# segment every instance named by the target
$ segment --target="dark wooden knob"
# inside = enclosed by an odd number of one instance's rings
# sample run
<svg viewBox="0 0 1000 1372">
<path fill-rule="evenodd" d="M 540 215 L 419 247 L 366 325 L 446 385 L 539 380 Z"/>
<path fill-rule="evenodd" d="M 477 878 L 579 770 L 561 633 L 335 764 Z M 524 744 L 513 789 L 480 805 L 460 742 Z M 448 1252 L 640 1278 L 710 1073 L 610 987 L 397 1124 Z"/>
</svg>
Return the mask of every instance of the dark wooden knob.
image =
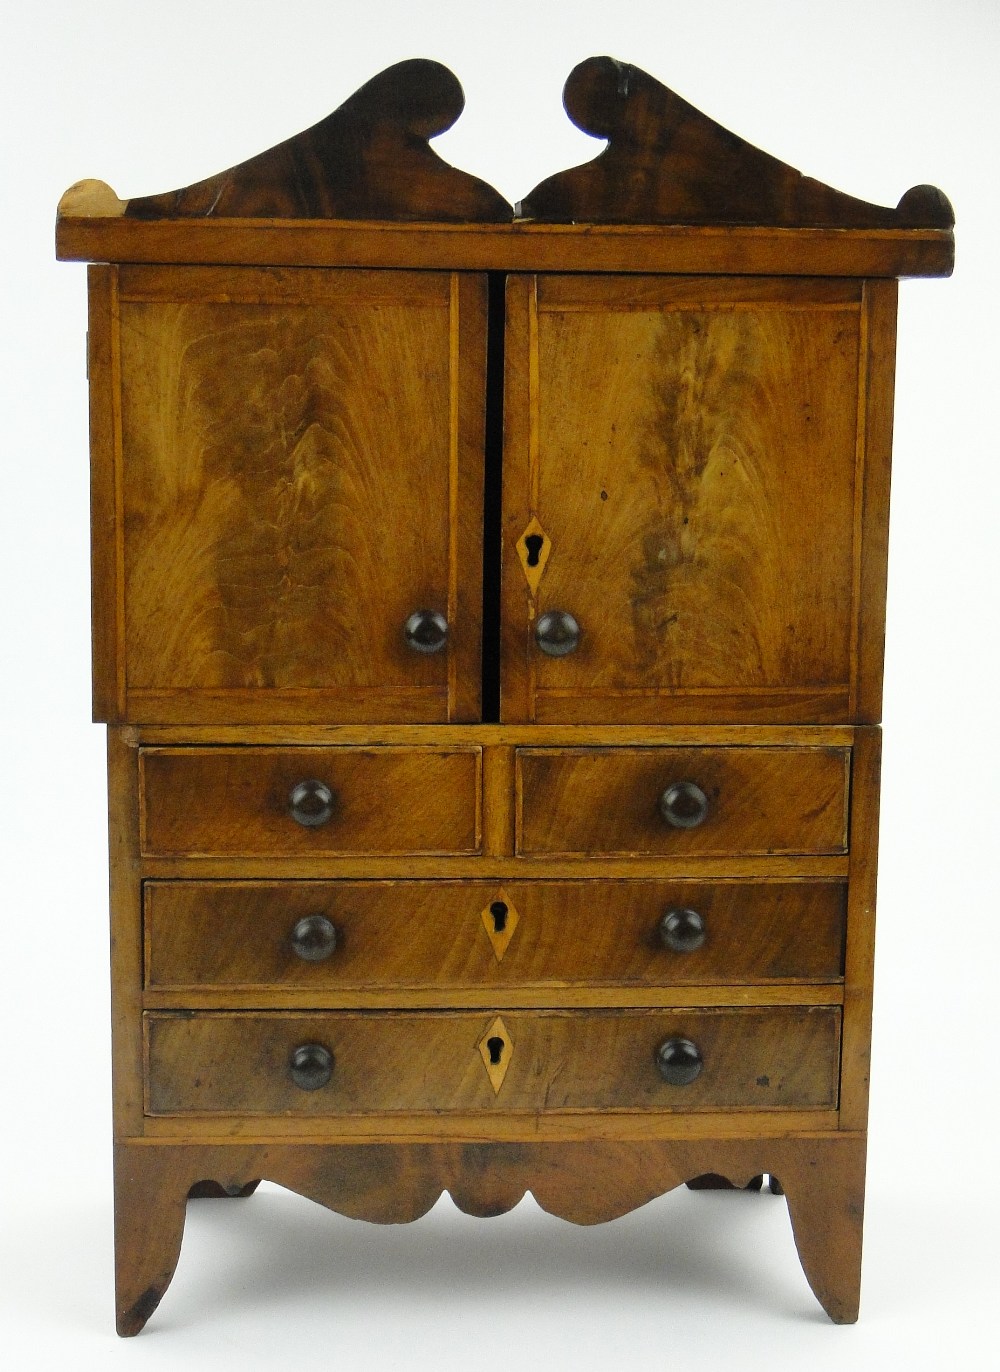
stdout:
<svg viewBox="0 0 1000 1372">
<path fill-rule="evenodd" d="M 311 915 L 302 918 L 293 927 L 290 940 L 292 949 L 296 956 L 305 961 L 314 962 L 324 961 L 330 957 L 337 947 L 337 928 L 323 915 Z"/>
<path fill-rule="evenodd" d="M 659 811 L 664 821 L 672 827 L 687 829 L 699 826 L 708 817 L 709 803 L 707 795 L 695 782 L 682 781 L 673 784 L 663 791 L 659 799 Z"/>
<path fill-rule="evenodd" d="M 535 631 L 536 643 L 544 654 L 558 658 L 572 653 L 578 646 L 581 631 L 578 623 L 572 614 L 558 609 L 541 614 L 536 624 Z"/>
<path fill-rule="evenodd" d="M 333 1054 L 325 1046 L 315 1043 L 306 1043 L 295 1048 L 289 1060 L 289 1071 L 294 1084 L 302 1090 L 309 1091 L 320 1089 L 328 1083 L 331 1077 L 334 1063 Z"/>
<path fill-rule="evenodd" d="M 656 1064 L 662 1078 L 671 1085 L 687 1085 L 694 1081 L 702 1071 L 703 1061 L 701 1053 L 696 1044 L 690 1040 L 682 1037 L 671 1037 L 660 1044 L 656 1052 Z"/>
<path fill-rule="evenodd" d="M 660 938 L 664 946 L 675 952 L 686 953 L 695 951 L 706 942 L 706 929 L 703 917 L 694 909 L 677 907 L 667 910 L 660 920 L 659 927 Z"/>
<path fill-rule="evenodd" d="M 289 794 L 288 809 L 291 816 L 296 822 L 305 827 L 318 827 L 329 821 L 333 814 L 335 799 L 333 791 L 324 782 L 314 779 L 300 781 L 294 786 Z"/>
<path fill-rule="evenodd" d="M 448 622 L 437 610 L 421 609 L 410 615 L 404 624 L 404 638 L 408 647 L 414 651 L 425 654 L 437 653 L 445 647 L 448 635 Z"/>
</svg>

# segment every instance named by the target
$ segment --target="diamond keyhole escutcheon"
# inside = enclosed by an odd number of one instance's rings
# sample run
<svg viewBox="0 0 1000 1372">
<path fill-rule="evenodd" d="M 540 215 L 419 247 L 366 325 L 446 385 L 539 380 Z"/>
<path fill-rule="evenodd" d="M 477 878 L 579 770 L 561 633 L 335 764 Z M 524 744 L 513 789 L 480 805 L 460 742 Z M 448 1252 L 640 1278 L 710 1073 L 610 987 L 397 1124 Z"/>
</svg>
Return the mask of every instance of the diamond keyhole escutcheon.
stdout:
<svg viewBox="0 0 1000 1372">
<path fill-rule="evenodd" d="M 498 962 L 502 961 L 519 922 L 518 912 L 506 892 L 501 887 L 481 912 L 481 922 L 493 948 L 494 954 Z"/>
<path fill-rule="evenodd" d="M 551 549 L 551 541 L 536 517 L 534 515 L 515 545 L 532 596 L 536 595 Z"/>
<path fill-rule="evenodd" d="M 499 1093 L 511 1061 L 514 1045 L 501 1017 L 497 1016 L 487 1028 L 477 1045 L 495 1094 Z"/>
</svg>

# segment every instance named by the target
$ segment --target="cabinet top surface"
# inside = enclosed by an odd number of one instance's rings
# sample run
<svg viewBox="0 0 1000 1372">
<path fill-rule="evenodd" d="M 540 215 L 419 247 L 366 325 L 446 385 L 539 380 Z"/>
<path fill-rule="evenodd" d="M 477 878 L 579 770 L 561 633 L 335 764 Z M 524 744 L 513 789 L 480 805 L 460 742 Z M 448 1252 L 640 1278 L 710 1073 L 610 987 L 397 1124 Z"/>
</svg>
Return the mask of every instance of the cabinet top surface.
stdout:
<svg viewBox="0 0 1000 1372">
<path fill-rule="evenodd" d="M 861 201 L 809 178 L 721 127 L 642 70 L 606 57 L 593 57 L 576 66 L 564 86 L 564 107 L 577 127 L 608 142 L 596 159 L 546 178 L 513 208 L 488 184 L 443 162 L 428 141 L 454 124 L 465 102 L 460 84 L 447 68 L 424 59 L 399 63 L 373 78 L 324 120 L 292 138 L 204 181 L 168 193 L 123 201 L 101 181 L 79 181 L 60 200 L 56 235 L 57 257 L 68 260 L 321 266 L 407 267 L 460 270 L 653 272 L 859 276 L 948 275 L 954 260 L 953 213 L 945 195 L 930 185 L 909 189 L 894 209 Z"/>
</svg>

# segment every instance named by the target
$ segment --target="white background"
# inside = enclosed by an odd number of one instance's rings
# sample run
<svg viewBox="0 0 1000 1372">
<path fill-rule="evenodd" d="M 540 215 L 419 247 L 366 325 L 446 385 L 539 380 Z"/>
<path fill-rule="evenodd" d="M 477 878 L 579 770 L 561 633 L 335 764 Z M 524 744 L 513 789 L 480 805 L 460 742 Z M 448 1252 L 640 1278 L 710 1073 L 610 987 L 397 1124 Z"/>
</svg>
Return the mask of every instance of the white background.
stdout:
<svg viewBox="0 0 1000 1372">
<path fill-rule="evenodd" d="M 999 1179 L 992 1099 L 997 1089 L 996 721 L 998 350 L 996 345 L 998 7 L 995 0 L 795 0 L 544 4 L 544 0 L 318 3 L 266 0 L 35 0 L 0 20 L 3 177 L 1 608 L 2 1080 L 0 1131 L 0 1347 L 11 1369 L 172 1368 L 609 1368 L 623 1366 L 786 1368 L 996 1368 Z M 103 729 L 90 725 L 84 267 L 53 262 L 54 209 L 62 189 L 83 176 L 102 177 L 124 198 L 190 184 L 313 124 L 377 71 L 406 56 L 436 57 L 455 69 L 466 89 L 468 110 L 437 150 L 516 200 L 544 176 L 599 150 L 564 119 L 559 98 L 564 77 L 583 56 L 604 52 L 639 64 L 728 127 L 813 176 L 863 197 L 892 205 L 912 183 L 938 183 L 958 212 L 958 268 L 952 281 L 916 281 L 902 286 L 885 701 L 883 829 L 865 1285 L 861 1324 L 838 1330 L 822 1317 L 797 1267 L 782 1200 L 677 1192 L 614 1224 L 583 1231 L 541 1214 L 531 1201 L 489 1224 L 459 1215 L 446 1198 L 418 1225 L 388 1230 L 352 1223 L 272 1188 L 249 1201 L 192 1205 L 178 1276 L 142 1338 L 122 1343 L 113 1336 Z"/>
</svg>

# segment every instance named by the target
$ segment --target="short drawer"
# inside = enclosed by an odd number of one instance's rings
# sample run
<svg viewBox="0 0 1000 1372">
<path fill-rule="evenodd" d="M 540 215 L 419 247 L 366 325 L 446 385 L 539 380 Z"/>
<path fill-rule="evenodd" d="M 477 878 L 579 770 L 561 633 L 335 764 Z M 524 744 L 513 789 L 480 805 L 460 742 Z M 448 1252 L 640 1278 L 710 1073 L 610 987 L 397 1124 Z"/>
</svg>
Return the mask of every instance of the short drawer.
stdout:
<svg viewBox="0 0 1000 1372">
<path fill-rule="evenodd" d="M 145 748 L 140 750 L 140 846 L 146 855 L 314 856 L 475 853 L 480 847 L 481 750 L 477 747 L 250 747 Z"/>
<path fill-rule="evenodd" d="M 154 988 L 275 988 L 336 992 L 432 987 L 539 987 L 578 984 L 631 987 L 683 984 L 837 980 L 842 974 L 846 887 L 843 882 L 719 882 L 597 880 L 513 882 L 411 881 L 149 881 L 143 887 L 147 986 Z"/>
<path fill-rule="evenodd" d="M 838 747 L 745 747 L 524 748 L 517 751 L 517 852 L 524 855 L 607 856 L 785 854 L 837 854 L 846 852 L 850 749 Z"/>
<path fill-rule="evenodd" d="M 831 1006 L 732 1010 L 359 1013 L 146 1013 L 147 1113 L 158 1116 L 194 1113 L 315 1116 L 457 1111 L 548 1112 L 580 1110 L 681 1111 L 836 1107 L 838 1089 L 840 1012 Z M 697 1074 L 684 1082 L 665 1080 L 663 1061 L 684 1074 L 685 1065 Z"/>
</svg>

